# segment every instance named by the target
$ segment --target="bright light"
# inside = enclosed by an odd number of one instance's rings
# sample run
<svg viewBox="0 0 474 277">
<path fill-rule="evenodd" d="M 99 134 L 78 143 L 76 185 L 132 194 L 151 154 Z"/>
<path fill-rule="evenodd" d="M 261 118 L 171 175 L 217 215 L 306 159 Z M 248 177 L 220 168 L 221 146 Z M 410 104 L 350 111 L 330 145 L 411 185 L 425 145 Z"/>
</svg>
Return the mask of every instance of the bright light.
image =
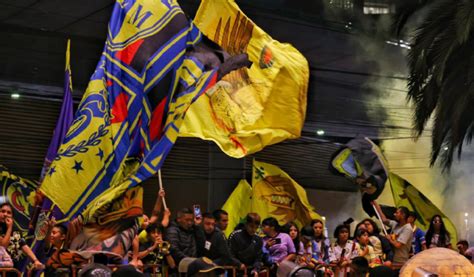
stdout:
<svg viewBox="0 0 474 277">
<path fill-rule="evenodd" d="M 325 131 L 321 129 L 318 129 L 316 132 L 317 135 L 322 136 L 325 134 Z"/>
<path fill-rule="evenodd" d="M 467 212 L 463 215 L 466 217 L 470 216 L 469 215 Z"/>
<path fill-rule="evenodd" d="M 325 222 L 326 221 L 326 217 L 322 216 L 322 220 Z"/>
<path fill-rule="evenodd" d="M 18 93 L 12 93 L 11 96 L 12 99 L 19 99 L 20 98 L 20 94 Z"/>
<path fill-rule="evenodd" d="M 449 150 L 449 147 L 445 146 L 446 147 L 443 147 L 444 152 L 445 151 Z"/>
</svg>

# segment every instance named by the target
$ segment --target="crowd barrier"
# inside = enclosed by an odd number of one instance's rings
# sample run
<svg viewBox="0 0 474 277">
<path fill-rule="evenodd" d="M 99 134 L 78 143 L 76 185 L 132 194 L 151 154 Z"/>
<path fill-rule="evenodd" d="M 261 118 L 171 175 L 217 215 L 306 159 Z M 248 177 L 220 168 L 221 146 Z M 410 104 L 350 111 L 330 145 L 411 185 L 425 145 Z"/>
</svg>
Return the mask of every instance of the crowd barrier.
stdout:
<svg viewBox="0 0 474 277">
<path fill-rule="evenodd" d="M 18 270 L 14 268 L 0 268 L 0 271 L 2 275 L 2 277 L 6 277 L 6 276 L 8 272 L 12 272 L 16 274 L 19 277 L 21 277 L 22 273 Z"/>
</svg>

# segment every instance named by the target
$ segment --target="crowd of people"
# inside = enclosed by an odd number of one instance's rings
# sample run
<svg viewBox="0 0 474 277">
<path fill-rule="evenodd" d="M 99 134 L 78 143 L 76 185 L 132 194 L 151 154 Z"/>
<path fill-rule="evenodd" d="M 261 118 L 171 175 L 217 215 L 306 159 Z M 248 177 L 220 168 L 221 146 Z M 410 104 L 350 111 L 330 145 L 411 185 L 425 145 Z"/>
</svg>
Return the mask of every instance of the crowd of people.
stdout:
<svg viewBox="0 0 474 277">
<path fill-rule="evenodd" d="M 300 228 L 293 221 L 281 226 L 273 216 L 263 219 L 257 213 L 249 213 L 227 238 L 224 233 L 229 227 L 228 213 L 222 209 L 196 216 L 194 210 L 185 208 L 177 212 L 175 220 L 170 220 L 171 212 L 167 209 L 162 209 L 161 201 L 157 200 L 150 218 L 143 214 L 143 219 L 127 256 L 121 263 L 129 264 L 147 275 L 153 274 L 167 268 L 167 273 L 171 275 L 184 271 L 190 275 L 203 270 L 235 268 L 238 275 L 247 275 L 258 276 L 263 271 L 267 271 L 272 277 L 285 268 L 310 270 L 315 276 L 397 276 L 397 271 L 412 256 L 428 248 L 441 247 L 451 248 L 450 235 L 445 227 L 441 216 L 435 214 L 426 233 L 415 225 L 416 214 L 403 207 L 399 207 L 394 214 L 394 220 L 388 220 L 376 202 L 374 205 L 378 211 L 385 226 L 379 226 L 374 220 L 367 218 L 358 223 L 352 231 L 350 220 L 337 226 L 334 231 L 334 242 L 330 243 L 323 221 L 314 218 L 310 224 Z M 58 268 L 50 266 L 56 262 L 61 251 L 67 251 L 72 237 L 77 234 L 73 221 L 69 227 L 50 221 L 44 256 L 46 260 L 42 264 L 19 233 L 13 230 L 13 210 L 11 204 L 3 203 L 0 207 L 0 267 L 17 267 L 19 262 L 25 256 L 30 259 L 33 270 L 45 270 L 47 276 L 57 276 Z M 463 240 L 456 245 L 460 254 L 473 261 L 473 248 L 469 248 L 467 241 Z M 159 200 L 164 196 L 164 191 L 160 191 Z M 76 261 L 85 265 L 85 261 Z"/>
</svg>

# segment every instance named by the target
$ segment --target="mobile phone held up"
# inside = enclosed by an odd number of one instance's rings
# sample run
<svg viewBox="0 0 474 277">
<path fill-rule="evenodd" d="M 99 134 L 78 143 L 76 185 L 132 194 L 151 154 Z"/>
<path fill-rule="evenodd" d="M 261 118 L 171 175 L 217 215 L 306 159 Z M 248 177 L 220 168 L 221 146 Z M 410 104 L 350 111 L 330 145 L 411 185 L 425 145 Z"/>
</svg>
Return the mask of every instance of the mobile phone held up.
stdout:
<svg viewBox="0 0 474 277">
<path fill-rule="evenodd" d="M 275 238 L 275 244 L 281 244 L 281 238 Z"/>
<path fill-rule="evenodd" d="M 194 216 L 196 219 L 200 219 L 202 217 L 201 208 L 200 210 L 200 205 L 193 205 Z"/>
</svg>

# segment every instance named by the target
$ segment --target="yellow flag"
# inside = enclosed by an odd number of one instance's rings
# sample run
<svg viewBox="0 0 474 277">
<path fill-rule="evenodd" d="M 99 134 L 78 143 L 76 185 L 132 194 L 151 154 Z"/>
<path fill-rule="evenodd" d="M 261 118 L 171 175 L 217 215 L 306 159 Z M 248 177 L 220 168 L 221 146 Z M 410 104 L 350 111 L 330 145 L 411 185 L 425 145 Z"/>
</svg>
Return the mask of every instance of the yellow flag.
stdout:
<svg viewBox="0 0 474 277">
<path fill-rule="evenodd" d="M 250 186 L 246 180 L 241 180 L 221 209 L 225 210 L 229 215 L 229 222 L 228 227 L 225 231 L 226 236 L 229 236 L 230 234 L 239 223 L 242 222 L 245 217 L 251 210 L 251 202 L 252 190 Z"/>
<path fill-rule="evenodd" d="M 227 155 L 237 158 L 259 151 L 266 146 L 280 142 L 286 139 L 298 138 L 301 133 L 306 111 L 306 103 L 309 74 L 308 62 L 301 53 L 292 46 L 288 44 L 281 43 L 273 39 L 242 13 L 236 3 L 232 0 L 220 1 L 202 0 L 194 21 L 201 31 L 212 40 L 221 46 L 230 54 L 247 53 L 253 64 L 250 68 L 243 68 L 227 75 L 202 97 L 193 104 L 187 114 L 183 125 L 180 131 L 180 136 L 187 137 L 197 137 L 215 142 Z"/>
<path fill-rule="evenodd" d="M 434 205 L 430 200 L 411 184 L 396 174 L 390 173 L 389 176 L 389 181 L 391 188 L 394 202 L 397 207 L 404 206 L 417 214 L 417 220 L 416 222 L 417 226 L 426 231 L 429 227 L 431 218 L 435 215 L 440 215 L 444 222 L 447 230 L 450 234 L 451 242 L 452 245 L 456 245 L 457 241 L 457 232 L 455 226 L 447 216 L 443 214 L 441 210 Z"/>
<path fill-rule="evenodd" d="M 285 224 L 290 221 L 294 221 L 300 226 L 309 224 L 312 219 L 321 219 L 320 215 L 316 213 L 314 209 L 308 201 L 306 191 L 286 173 L 277 166 L 261 162 L 253 161 L 253 171 L 252 184 L 253 188 L 252 207 L 252 211 L 258 213 L 263 219 L 267 217 L 274 217 L 278 220 L 280 224 Z"/>
</svg>

